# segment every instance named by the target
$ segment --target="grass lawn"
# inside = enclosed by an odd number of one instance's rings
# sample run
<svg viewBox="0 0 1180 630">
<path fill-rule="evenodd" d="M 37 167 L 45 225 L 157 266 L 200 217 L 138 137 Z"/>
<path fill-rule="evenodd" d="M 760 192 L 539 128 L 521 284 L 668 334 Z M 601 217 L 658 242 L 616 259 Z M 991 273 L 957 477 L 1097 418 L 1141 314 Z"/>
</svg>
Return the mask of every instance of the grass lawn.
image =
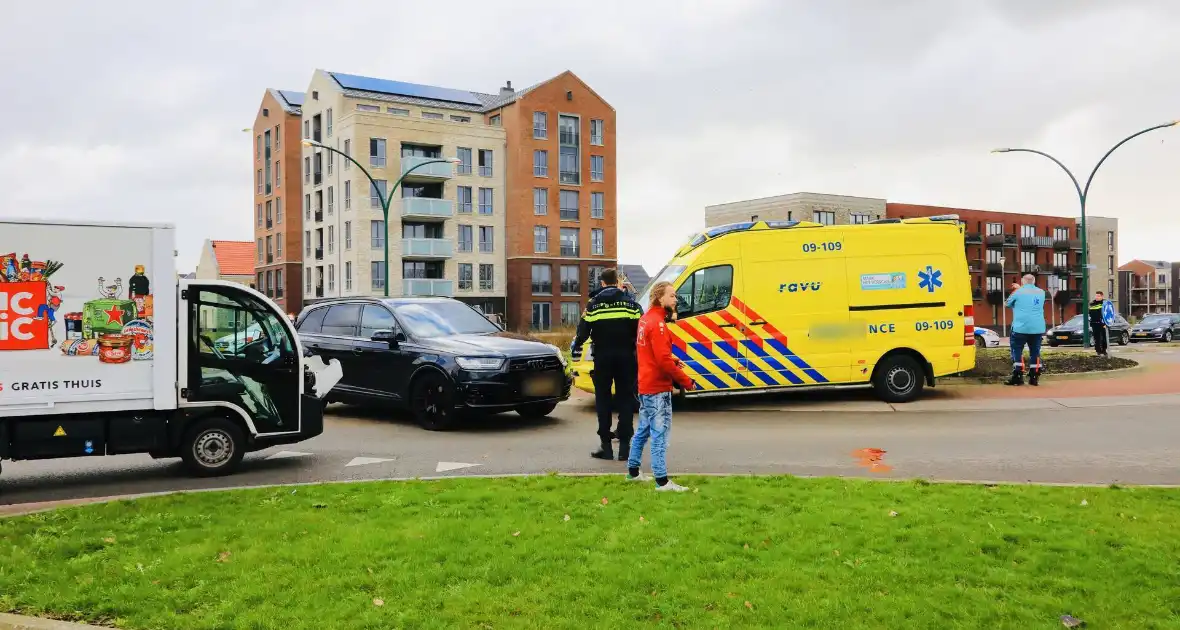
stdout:
<svg viewBox="0 0 1180 630">
<path fill-rule="evenodd" d="M 1138 362 L 1120 357 L 1098 357 L 1094 352 L 1076 351 L 1054 351 L 1042 351 L 1041 356 L 1045 375 L 1069 373 L 1095 372 L 1122 369 L 1138 366 Z M 962 374 L 969 377 L 996 378 L 1011 376 L 1012 364 L 1010 349 L 1004 348 L 977 349 L 976 368 Z M 1027 361 L 1028 355 L 1026 350 L 1025 357 Z"/>
<path fill-rule="evenodd" d="M 0 521 L 0 610 L 118 624 L 122 628 L 317 628 L 745 628 L 1061 628 L 1060 615 L 1073 614 L 1095 628 L 1180 628 L 1180 491 L 1164 489 L 996 487 L 781 477 L 683 478 L 700 492 L 666 496 L 616 478 L 545 478 L 390 482 L 190 494 L 75 508 Z"/>
</svg>

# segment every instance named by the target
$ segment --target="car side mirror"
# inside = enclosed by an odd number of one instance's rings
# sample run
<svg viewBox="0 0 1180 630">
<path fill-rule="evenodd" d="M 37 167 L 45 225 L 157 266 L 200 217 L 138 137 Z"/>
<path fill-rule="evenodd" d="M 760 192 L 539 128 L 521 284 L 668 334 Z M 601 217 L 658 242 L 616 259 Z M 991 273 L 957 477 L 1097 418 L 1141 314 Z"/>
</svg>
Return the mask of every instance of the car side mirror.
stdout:
<svg viewBox="0 0 1180 630">
<path fill-rule="evenodd" d="M 401 342 L 406 340 L 405 334 L 399 331 L 396 332 L 392 330 L 376 330 L 371 337 L 371 341 L 375 342 L 386 343 L 391 347 L 395 347 Z"/>
</svg>

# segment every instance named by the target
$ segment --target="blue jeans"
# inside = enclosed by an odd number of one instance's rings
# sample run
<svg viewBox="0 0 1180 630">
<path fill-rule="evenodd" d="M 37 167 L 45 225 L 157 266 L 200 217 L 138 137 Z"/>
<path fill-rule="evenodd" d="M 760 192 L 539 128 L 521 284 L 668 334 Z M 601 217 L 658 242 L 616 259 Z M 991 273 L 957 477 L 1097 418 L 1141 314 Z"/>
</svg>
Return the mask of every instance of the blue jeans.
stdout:
<svg viewBox="0 0 1180 630">
<path fill-rule="evenodd" d="M 672 392 L 655 394 L 640 395 L 639 426 L 632 439 L 628 463 L 629 468 L 640 468 L 644 448 L 649 438 L 651 438 L 651 463 L 653 475 L 658 478 L 667 477 L 666 460 L 667 440 L 672 421 Z"/>
<path fill-rule="evenodd" d="M 1040 357 L 1041 346 L 1043 338 L 1042 334 L 1011 333 L 1010 338 L 1010 343 L 1011 355 L 1014 368 L 1024 368 L 1023 351 L 1026 344 L 1029 349 L 1030 359 L 1029 364 L 1030 368 L 1038 368 L 1041 366 Z"/>
</svg>

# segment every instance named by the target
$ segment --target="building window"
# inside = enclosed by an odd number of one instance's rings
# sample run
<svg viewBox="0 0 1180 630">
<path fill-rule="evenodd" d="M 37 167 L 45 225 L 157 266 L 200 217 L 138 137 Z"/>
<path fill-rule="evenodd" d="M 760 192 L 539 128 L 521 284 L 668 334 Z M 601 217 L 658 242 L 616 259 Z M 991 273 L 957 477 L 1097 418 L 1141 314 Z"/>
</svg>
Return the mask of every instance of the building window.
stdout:
<svg viewBox="0 0 1180 630">
<path fill-rule="evenodd" d="M 358 103 L 356 106 L 356 111 L 369 112 L 380 112 L 380 107 L 376 105 Z"/>
<path fill-rule="evenodd" d="M 263 215 L 262 204 L 258 203 L 256 206 L 256 223 L 258 227 L 263 227 Z"/>
<path fill-rule="evenodd" d="M 490 253 L 494 251 L 494 230 L 492 226 L 479 226 L 479 251 L 482 253 Z"/>
<path fill-rule="evenodd" d="M 309 266 L 306 270 L 306 283 L 305 294 L 310 295 L 312 290 L 312 270 Z"/>
<path fill-rule="evenodd" d="M 459 252 L 472 252 L 474 247 L 473 225 L 458 225 L 458 248 Z"/>
<path fill-rule="evenodd" d="M 344 183 L 344 200 L 343 198 L 344 210 L 351 210 L 351 181 L 347 179 Z"/>
<path fill-rule="evenodd" d="M 604 121 L 599 119 L 592 119 L 590 122 L 590 143 L 593 145 L 604 145 Z"/>
<path fill-rule="evenodd" d="M 283 220 L 283 197 L 278 197 L 274 199 L 276 211 L 276 224 L 282 224 Z"/>
<path fill-rule="evenodd" d="M 344 267 L 344 287 L 345 291 L 352 291 L 352 262 L 345 262 Z"/>
<path fill-rule="evenodd" d="M 457 156 L 459 163 L 456 167 L 456 171 L 458 175 L 470 175 L 472 172 L 472 149 L 464 147 L 457 147 Z"/>
<path fill-rule="evenodd" d="M 256 278 L 255 283 L 251 284 L 251 288 L 255 288 L 260 291 L 264 291 L 263 284 L 263 272 L 256 272 Z"/>
<path fill-rule="evenodd" d="M 344 221 L 344 246 L 346 251 L 352 249 L 352 228 L 351 230 L 352 222 L 350 221 Z"/>
<path fill-rule="evenodd" d="M 282 184 L 282 179 L 281 160 L 276 160 L 275 165 L 275 183 L 276 187 L 280 187 Z"/>
<path fill-rule="evenodd" d="M 422 118 L 426 119 L 437 120 L 441 120 L 445 117 L 442 113 L 422 111 L 421 114 Z"/>
<path fill-rule="evenodd" d="M 263 260 L 263 240 L 260 236 L 257 240 L 257 259 L 260 264 Z"/>
<path fill-rule="evenodd" d="M 590 155 L 591 167 L 591 173 L 590 175 L 591 181 L 603 181 L 604 177 L 604 156 L 594 155 Z"/>
<path fill-rule="evenodd" d="M 868 224 L 871 220 L 871 216 L 867 214 L 859 213 L 855 213 L 851 215 L 850 220 L 852 224 Z M 757 220 L 753 216 L 751 220 Z"/>
<path fill-rule="evenodd" d="M 343 143 L 343 151 L 344 155 L 351 157 L 351 139 L 345 139 Z M 343 170 L 349 170 L 351 165 L 351 160 L 345 159 L 343 166 Z"/>
<path fill-rule="evenodd" d="M 1057 267 L 1064 268 L 1068 266 L 1068 254 L 1064 252 L 1054 252 L 1054 266 Z M 999 262 L 999 252 L 996 252 L 995 260 L 993 261 L 991 255 L 994 250 L 988 250 L 989 258 L 989 262 L 995 262 Z"/>
<path fill-rule="evenodd" d="M 266 203 L 266 210 L 265 214 L 266 224 L 267 229 L 273 228 L 273 201 L 269 199 Z"/>
<path fill-rule="evenodd" d="M 1107 298 L 1113 301 L 1116 299 L 1115 292 L 1115 282 L 1113 278 L 1108 280 Z"/>
<path fill-rule="evenodd" d="M 305 220 L 310 221 L 311 219 L 311 197 L 310 193 L 304 195 L 304 210 Z"/>
<path fill-rule="evenodd" d="M 570 220 L 574 221 L 578 220 L 579 191 L 560 190 L 559 193 L 560 220 Z"/>
<path fill-rule="evenodd" d="M 311 159 L 309 155 L 304 158 L 304 184 L 310 184 L 311 168 Z"/>
<path fill-rule="evenodd" d="M 572 302 L 562 302 L 560 306 L 561 310 L 561 322 L 563 326 L 577 326 L 580 320 L 580 304 Z"/>
<path fill-rule="evenodd" d="M 814 214 L 815 221 L 824 225 L 835 225 L 836 219 L 836 213 L 833 211 L 815 211 Z"/>
<path fill-rule="evenodd" d="M 454 122 L 463 123 L 470 123 L 472 119 L 468 116 L 450 115 L 450 120 Z"/>
<path fill-rule="evenodd" d="M 310 139 L 310 120 L 303 120 L 303 139 Z M 310 288 L 310 282 L 309 285 Z"/>
<path fill-rule="evenodd" d="M 334 160 L 334 152 L 327 152 L 327 174 L 331 176 L 333 172 Z"/>
<path fill-rule="evenodd" d="M 1108 256 L 1108 274 L 1114 274 L 1114 256 Z"/>
<path fill-rule="evenodd" d="M 551 329 L 551 304 L 544 302 L 534 302 L 532 305 L 532 310 L 531 329 L 541 331 L 547 331 Z"/>
<path fill-rule="evenodd" d="M 382 208 L 382 201 L 385 197 L 387 188 L 386 189 L 387 181 L 379 178 L 375 183 L 370 182 L 370 204 L 371 208 Z"/>
<path fill-rule="evenodd" d="M 278 299 L 284 297 L 284 292 L 283 271 L 279 269 L 275 271 L 275 294 Z"/>
<path fill-rule="evenodd" d="M 543 112 L 533 112 L 533 139 L 547 139 L 547 113 Z"/>
<path fill-rule="evenodd" d="M 490 215 L 494 213 L 493 198 L 493 189 L 480 187 L 478 190 L 479 200 L 479 214 Z"/>
<path fill-rule="evenodd" d="M 1036 237 L 1036 225 L 1020 225 L 1020 236 L 1023 238 L 1031 238 Z"/>
<path fill-rule="evenodd" d="M 403 116 L 407 116 L 410 114 L 410 110 L 403 108 L 395 107 L 389 106 L 391 107 L 387 107 L 386 112 L 389 114 Z"/>
<path fill-rule="evenodd" d="M 494 290 L 494 264 L 479 264 L 479 289 L 482 291 L 490 291 Z"/>
<path fill-rule="evenodd" d="M 605 269 L 606 268 L 602 266 L 593 265 L 588 267 L 588 286 L 591 291 L 599 288 L 602 274 Z M 643 287 L 635 287 L 641 291 Z"/>
<path fill-rule="evenodd" d="M 327 287 L 329 291 L 335 291 L 335 268 L 334 264 L 328 264 L 328 280 Z"/>
<path fill-rule="evenodd" d="M 604 255 L 604 230 L 599 228 L 591 228 L 591 255 Z"/>
<path fill-rule="evenodd" d="M 534 188 L 534 214 L 537 216 L 543 216 L 547 215 L 547 200 L 548 188 Z"/>
<path fill-rule="evenodd" d="M 575 257 L 579 255 L 579 228 L 568 228 L 562 227 L 560 230 L 560 256 L 571 256 Z"/>
<path fill-rule="evenodd" d="M 493 150 L 480 149 L 478 153 L 479 167 L 479 175 L 483 177 L 493 177 Z"/>
<path fill-rule="evenodd" d="M 283 253 L 283 239 L 281 235 L 275 240 L 276 250 L 276 259 L 281 262 Z"/>
<path fill-rule="evenodd" d="M 605 202 L 605 192 L 591 192 L 591 210 L 590 217 L 593 219 L 605 219 L 605 214 L 604 210 Z"/>
<path fill-rule="evenodd" d="M 473 287 L 473 263 L 458 263 L 458 291 L 471 291 Z"/>
<path fill-rule="evenodd" d="M 471 214 L 473 210 L 472 191 L 472 187 L 468 186 L 458 186 L 456 190 L 457 204 L 457 213 Z"/>
<path fill-rule="evenodd" d="M 274 145 L 276 150 L 281 148 L 281 125 L 277 123 L 274 127 L 274 131 L 275 143 Z"/>
<path fill-rule="evenodd" d="M 311 257 L 311 234 L 310 230 L 306 230 L 304 234 L 305 252 L 305 257 Z"/>
<path fill-rule="evenodd" d="M 544 150 L 534 150 L 534 176 L 539 177 L 548 177 L 548 151 Z"/>
<path fill-rule="evenodd" d="M 258 168 L 256 178 L 256 194 L 263 194 L 263 171 Z"/>
<path fill-rule="evenodd" d="M 535 264 L 531 266 L 531 293 L 535 295 L 548 295 L 552 294 L 552 290 L 551 265 L 544 265 Z"/>
<path fill-rule="evenodd" d="M 382 138 L 370 138 L 370 166 L 382 168 L 386 166 L 387 155 L 386 150 L 386 140 Z"/>
<path fill-rule="evenodd" d="M 559 181 L 564 184 L 580 184 L 580 135 L 579 128 L 580 118 L 573 116 L 559 115 Z"/>
<path fill-rule="evenodd" d="M 327 186 L 327 211 L 329 215 L 334 213 L 334 186 Z"/>
<path fill-rule="evenodd" d="M 1064 227 L 1054 228 L 1054 240 L 1061 241 L 1065 241 L 1069 240 L 1069 229 Z M 988 234 L 994 234 L 991 231 L 991 225 L 1001 225 L 999 224 L 988 224 L 989 230 Z M 1002 233 L 1002 225 L 1001 230 L 994 233 L 997 234 Z"/>
<path fill-rule="evenodd" d="M 1021 255 L 1022 273 L 1030 273 L 1032 268 L 1036 266 L 1036 252 L 1033 250 L 1022 250 Z"/>
<path fill-rule="evenodd" d="M 326 111 L 326 136 L 331 137 L 333 133 L 333 109 L 329 107 Z"/>
<path fill-rule="evenodd" d="M 1115 246 L 1115 233 L 1112 231 L 1108 231 L 1108 236 L 1107 240 L 1108 246 L 1108 251 L 1114 252 Z"/>
<path fill-rule="evenodd" d="M 576 295 L 580 293 L 580 268 L 576 265 L 562 265 L 560 268 L 560 292 L 564 295 Z"/>
<path fill-rule="evenodd" d="M 371 247 L 375 249 L 384 247 L 386 232 L 384 220 L 373 220 L 371 223 Z"/>
<path fill-rule="evenodd" d="M 334 253 L 335 237 L 334 230 L 335 226 L 330 224 L 327 228 L 328 241 L 327 246 L 327 250 L 329 254 Z"/>
<path fill-rule="evenodd" d="M 534 226 L 534 253 L 548 253 L 548 248 L 547 244 L 548 240 L 548 229 L 544 226 Z"/>
<path fill-rule="evenodd" d="M 501 126 L 502 122 L 501 115 L 497 114 L 489 117 L 489 125 L 494 126 Z"/>
<path fill-rule="evenodd" d="M 385 275 L 385 266 L 383 261 L 373 261 L 370 263 L 371 267 L 371 288 L 375 290 L 384 290 L 386 284 Z"/>
</svg>

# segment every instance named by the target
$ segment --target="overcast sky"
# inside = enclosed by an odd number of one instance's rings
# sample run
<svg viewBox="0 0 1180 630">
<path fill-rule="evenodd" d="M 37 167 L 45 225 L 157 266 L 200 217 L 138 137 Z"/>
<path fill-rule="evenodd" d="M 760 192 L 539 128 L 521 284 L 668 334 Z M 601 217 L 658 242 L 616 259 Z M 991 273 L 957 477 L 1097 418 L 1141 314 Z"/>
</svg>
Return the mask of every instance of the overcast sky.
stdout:
<svg viewBox="0 0 1180 630">
<path fill-rule="evenodd" d="M 248 133 L 265 87 L 304 90 L 316 68 L 495 93 L 506 79 L 521 88 L 570 68 L 615 106 L 618 118 L 620 260 L 658 269 L 686 237 L 703 227 L 704 205 L 802 191 L 883 197 L 892 201 L 1075 216 L 1078 201 L 1066 177 L 1049 161 L 1030 155 L 989 155 L 998 146 L 1036 147 L 1054 154 L 1083 177 L 1107 148 L 1136 130 L 1180 117 L 1180 0 L 752 0 L 595 1 L 564 10 L 559 2 L 414 1 L 286 2 L 214 1 L 182 3 L 115 0 L 100 2 L 11 2 L 0 21 L 0 121 L 0 216 L 162 220 L 178 225 L 181 270 L 194 268 L 203 239 L 252 239 L 252 146 Z M 1094 180 L 1089 210 L 1120 219 L 1121 258 L 1180 259 L 1180 133 L 1180 126 L 1142 137 L 1119 150 Z"/>
</svg>

